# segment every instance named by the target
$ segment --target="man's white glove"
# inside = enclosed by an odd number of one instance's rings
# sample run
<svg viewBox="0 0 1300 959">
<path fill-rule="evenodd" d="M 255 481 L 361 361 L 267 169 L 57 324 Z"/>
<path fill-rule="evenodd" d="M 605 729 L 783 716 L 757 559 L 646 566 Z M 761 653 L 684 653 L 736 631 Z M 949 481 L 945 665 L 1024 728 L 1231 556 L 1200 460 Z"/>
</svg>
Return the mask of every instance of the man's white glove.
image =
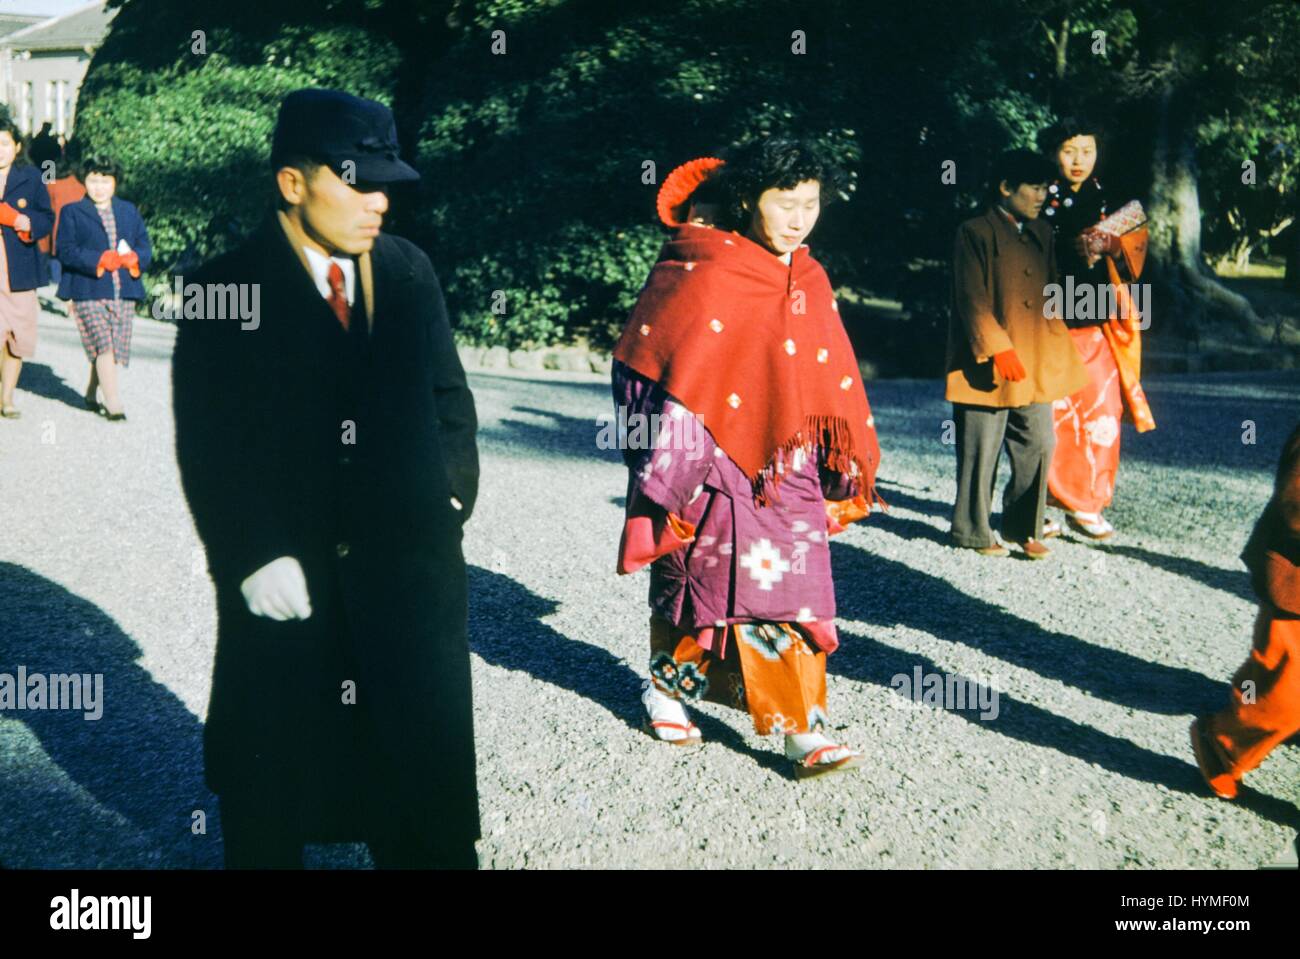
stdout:
<svg viewBox="0 0 1300 959">
<path fill-rule="evenodd" d="M 271 561 L 241 582 L 241 591 L 250 612 L 259 616 L 265 616 L 277 621 L 308 618 L 312 613 L 304 573 L 298 561 L 289 555 Z"/>
</svg>

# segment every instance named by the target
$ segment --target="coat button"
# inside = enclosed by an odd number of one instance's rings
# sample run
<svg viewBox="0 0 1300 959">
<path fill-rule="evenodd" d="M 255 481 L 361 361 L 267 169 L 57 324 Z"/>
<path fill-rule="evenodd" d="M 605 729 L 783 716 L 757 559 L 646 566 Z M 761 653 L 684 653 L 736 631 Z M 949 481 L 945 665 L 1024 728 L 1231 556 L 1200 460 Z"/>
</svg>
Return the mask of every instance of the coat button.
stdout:
<svg viewBox="0 0 1300 959">
<path fill-rule="evenodd" d="M 336 553 L 339 558 L 345 558 L 350 553 L 350 545 L 346 542 L 341 542 L 336 545 Z"/>
<path fill-rule="evenodd" d="M 352 464 L 352 458 L 347 455 L 342 455 L 339 459 L 339 463 L 344 466 L 348 466 Z"/>
<path fill-rule="evenodd" d="M 1028 298 L 1024 300 L 1024 305 L 1027 307 L 1032 307 L 1033 303 L 1032 304 L 1032 300 Z"/>
<path fill-rule="evenodd" d="M 1024 270 L 1024 275 L 1028 276 L 1032 275 L 1032 268 L 1027 266 Z"/>
</svg>

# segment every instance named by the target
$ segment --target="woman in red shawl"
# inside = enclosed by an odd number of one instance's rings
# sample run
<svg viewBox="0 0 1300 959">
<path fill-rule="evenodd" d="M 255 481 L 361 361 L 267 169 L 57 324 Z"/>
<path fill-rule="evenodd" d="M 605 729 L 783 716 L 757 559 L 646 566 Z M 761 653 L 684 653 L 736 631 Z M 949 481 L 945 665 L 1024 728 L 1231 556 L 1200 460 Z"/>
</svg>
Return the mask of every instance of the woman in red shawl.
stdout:
<svg viewBox="0 0 1300 959">
<path fill-rule="evenodd" d="M 748 710 L 760 735 L 784 733 L 786 754 L 798 778 L 861 765 L 861 754 L 827 738 L 825 656 L 838 646 L 828 537 L 869 512 L 879 454 L 874 425 L 854 355 L 841 323 L 828 279 L 804 242 L 818 218 L 824 195 L 833 194 L 838 172 L 803 143 L 769 138 L 741 151 L 716 178 L 721 162 L 708 157 L 674 171 L 660 191 L 660 217 L 677 231 L 666 244 L 614 353 L 613 387 L 619 422 L 629 428 L 620 445 L 630 472 L 619 573 L 651 565 L 651 678 L 642 686 L 648 732 L 675 745 L 698 745 L 700 732 L 688 718 L 682 701 L 717 700 Z M 718 208 L 730 230 L 710 227 L 702 200 Z"/>
</svg>

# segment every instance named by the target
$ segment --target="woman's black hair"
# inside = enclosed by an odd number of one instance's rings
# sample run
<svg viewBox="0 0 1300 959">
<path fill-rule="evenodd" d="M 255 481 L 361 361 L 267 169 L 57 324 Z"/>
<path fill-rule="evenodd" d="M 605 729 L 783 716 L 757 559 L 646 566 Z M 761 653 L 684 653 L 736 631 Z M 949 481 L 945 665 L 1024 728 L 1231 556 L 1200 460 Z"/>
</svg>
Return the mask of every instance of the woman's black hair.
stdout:
<svg viewBox="0 0 1300 959">
<path fill-rule="evenodd" d="M 1077 136 L 1093 136 L 1100 147 L 1104 134 L 1104 129 L 1098 121 L 1080 114 L 1066 116 L 1040 131 L 1036 137 L 1036 141 L 1039 151 L 1054 160 L 1061 144 Z"/>
<path fill-rule="evenodd" d="M 96 174 L 112 177 L 121 180 L 121 170 L 119 165 L 111 159 L 101 156 L 92 156 L 80 163 L 80 178 L 83 183 L 90 174 Z"/>
<path fill-rule="evenodd" d="M 1009 189 L 1013 192 L 1022 184 L 1049 184 L 1056 176 L 1058 172 L 1056 164 L 1041 154 L 1027 149 L 1017 149 L 1004 152 L 995 160 L 991 169 L 987 187 L 990 200 L 997 201 L 1001 196 L 999 188 L 1001 183 L 1005 181 Z"/>
<path fill-rule="evenodd" d="M 25 162 L 26 159 L 25 140 L 16 123 L 10 118 L 6 118 L 0 119 L 0 131 L 8 131 L 16 144 L 23 148 L 15 159 L 15 163 Z"/>
<path fill-rule="evenodd" d="M 847 181 L 844 171 L 828 157 L 823 149 L 810 141 L 768 136 L 741 147 L 726 157 L 727 163 L 722 169 L 721 185 L 725 195 L 725 228 L 743 231 L 751 218 L 759 196 L 768 189 L 790 189 L 807 180 L 820 182 L 821 202 L 823 208 L 839 196 Z"/>
</svg>

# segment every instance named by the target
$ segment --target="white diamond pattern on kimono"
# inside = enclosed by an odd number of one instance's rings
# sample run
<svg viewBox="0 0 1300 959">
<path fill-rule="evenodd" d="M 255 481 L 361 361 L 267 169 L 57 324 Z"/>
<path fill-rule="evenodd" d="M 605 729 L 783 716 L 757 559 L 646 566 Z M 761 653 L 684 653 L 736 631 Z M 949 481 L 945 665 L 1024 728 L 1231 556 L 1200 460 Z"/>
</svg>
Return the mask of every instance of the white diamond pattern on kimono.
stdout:
<svg viewBox="0 0 1300 959">
<path fill-rule="evenodd" d="M 792 356 L 796 354 L 796 347 L 795 342 L 791 339 L 787 339 L 784 343 L 784 348 L 787 353 Z"/>
<path fill-rule="evenodd" d="M 685 270 L 689 271 L 693 271 L 696 265 L 694 261 L 687 261 L 684 265 Z"/>
<path fill-rule="evenodd" d="M 825 348 L 820 348 L 817 353 L 817 362 L 824 364 L 828 362 L 829 351 Z"/>
<path fill-rule="evenodd" d="M 647 324 L 642 324 L 640 328 L 640 333 L 644 336 L 648 336 L 651 330 L 651 326 Z"/>
<path fill-rule="evenodd" d="M 709 326 L 715 333 L 721 333 L 725 327 L 723 323 L 716 318 L 715 318 L 710 321 Z"/>
<path fill-rule="evenodd" d="M 741 399 L 734 391 L 727 399 L 728 404 L 734 409 L 739 407 L 741 404 Z"/>
<path fill-rule="evenodd" d="M 848 390 L 852 384 L 853 380 L 850 376 L 844 376 L 840 383 L 841 390 Z"/>
<path fill-rule="evenodd" d="M 773 584 L 782 581 L 784 573 L 791 571 L 791 564 L 782 557 L 779 549 L 774 546 L 768 538 L 762 538 L 751 545 L 747 554 L 740 559 L 740 566 L 748 570 L 750 577 L 759 583 L 759 588 L 768 591 L 772 590 Z"/>
</svg>

